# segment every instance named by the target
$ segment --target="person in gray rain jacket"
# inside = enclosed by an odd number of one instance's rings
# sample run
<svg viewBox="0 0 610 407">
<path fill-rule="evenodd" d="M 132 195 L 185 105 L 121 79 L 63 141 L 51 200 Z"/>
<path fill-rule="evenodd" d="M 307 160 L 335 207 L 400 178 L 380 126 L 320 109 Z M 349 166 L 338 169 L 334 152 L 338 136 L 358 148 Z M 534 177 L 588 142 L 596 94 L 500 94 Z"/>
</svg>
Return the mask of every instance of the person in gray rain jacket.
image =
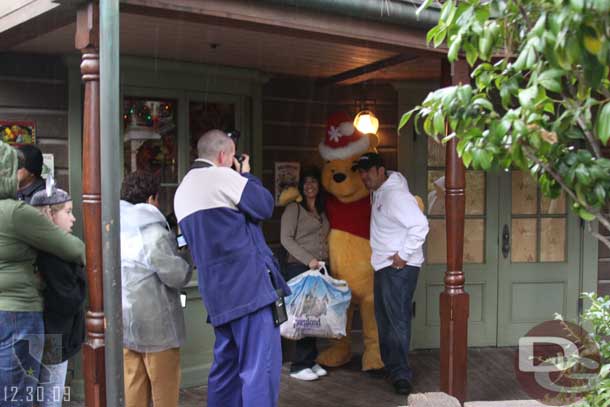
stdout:
<svg viewBox="0 0 610 407">
<path fill-rule="evenodd" d="M 122 184 L 120 208 L 121 233 L 122 305 L 123 310 L 125 395 L 126 407 L 148 407 L 151 399 L 155 407 L 177 407 L 180 383 L 180 358 L 179 349 L 185 342 L 185 323 L 180 301 L 180 290 L 190 281 L 192 273 L 190 265 L 178 252 L 175 236 L 170 230 L 164 216 L 158 208 L 159 180 L 151 174 L 143 172 L 135 172 L 126 176 Z"/>
</svg>

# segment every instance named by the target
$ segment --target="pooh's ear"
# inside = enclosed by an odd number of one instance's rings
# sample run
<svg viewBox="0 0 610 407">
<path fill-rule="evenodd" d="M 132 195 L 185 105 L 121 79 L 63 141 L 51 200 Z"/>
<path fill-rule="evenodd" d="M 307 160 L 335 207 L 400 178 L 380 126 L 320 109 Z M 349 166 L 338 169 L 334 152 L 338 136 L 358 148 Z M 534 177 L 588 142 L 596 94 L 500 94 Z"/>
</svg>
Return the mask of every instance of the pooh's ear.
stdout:
<svg viewBox="0 0 610 407">
<path fill-rule="evenodd" d="M 368 134 L 368 136 L 370 139 L 370 147 L 368 147 L 372 150 L 376 150 L 379 144 L 379 137 L 375 134 Z"/>
<path fill-rule="evenodd" d="M 279 206 L 283 207 L 293 202 L 302 202 L 302 197 L 297 187 L 289 187 L 281 192 L 278 202 Z"/>
</svg>

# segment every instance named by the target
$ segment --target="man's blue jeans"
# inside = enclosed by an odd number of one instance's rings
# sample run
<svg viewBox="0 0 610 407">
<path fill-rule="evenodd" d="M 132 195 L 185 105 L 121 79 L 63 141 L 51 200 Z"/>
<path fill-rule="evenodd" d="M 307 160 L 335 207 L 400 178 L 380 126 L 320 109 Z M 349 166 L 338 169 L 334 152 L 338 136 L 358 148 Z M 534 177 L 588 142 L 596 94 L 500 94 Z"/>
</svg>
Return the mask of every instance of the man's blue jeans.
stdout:
<svg viewBox="0 0 610 407">
<path fill-rule="evenodd" d="M 44 341 L 44 326 L 42 312 L 18 312 L 0 311 L 0 407 L 30 407 L 37 397 L 36 392 Z"/>
<path fill-rule="evenodd" d="M 375 272 L 374 285 L 375 313 L 378 329 L 381 357 L 392 382 L 403 379 L 411 381 L 412 377 L 412 372 L 409 366 L 408 357 L 411 335 L 412 302 L 420 267 L 407 266 L 401 269 L 396 269 L 390 266 Z"/>
</svg>

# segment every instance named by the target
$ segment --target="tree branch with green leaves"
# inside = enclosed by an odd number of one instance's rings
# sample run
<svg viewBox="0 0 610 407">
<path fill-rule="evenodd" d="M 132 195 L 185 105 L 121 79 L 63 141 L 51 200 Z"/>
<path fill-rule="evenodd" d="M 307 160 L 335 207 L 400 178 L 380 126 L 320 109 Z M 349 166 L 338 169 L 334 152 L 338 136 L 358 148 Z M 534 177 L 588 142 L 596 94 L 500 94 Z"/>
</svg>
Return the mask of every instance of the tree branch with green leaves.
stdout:
<svg viewBox="0 0 610 407">
<path fill-rule="evenodd" d="M 426 40 L 436 47 L 445 44 L 448 48 L 447 57 L 450 63 L 463 56 L 472 68 L 472 83 L 447 87 L 431 92 L 422 103 L 402 116 L 399 129 L 414 117 L 416 131 L 422 131 L 441 144 L 456 137 L 458 153 L 467 167 L 484 170 L 516 168 L 530 173 L 537 180 L 543 195 L 555 199 L 563 191 L 570 199 L 572 210 L 587 222 L 596 220 L 610 230 L 608 207 L 610 200 L 610 159 L 603 157 L 603 148 L 609 145 L 610 133 L 610 0 L 448 0 L 441 5 L 439 23 L 428 32 Z M 610 248 L 610 240 L 595 232 L 595 237 Z M 421 5 L 419 11 L 429 7 L 432 1 L 428 0 Z M 451 130 L 446 134 L 446 122 Z"/>
</svg>

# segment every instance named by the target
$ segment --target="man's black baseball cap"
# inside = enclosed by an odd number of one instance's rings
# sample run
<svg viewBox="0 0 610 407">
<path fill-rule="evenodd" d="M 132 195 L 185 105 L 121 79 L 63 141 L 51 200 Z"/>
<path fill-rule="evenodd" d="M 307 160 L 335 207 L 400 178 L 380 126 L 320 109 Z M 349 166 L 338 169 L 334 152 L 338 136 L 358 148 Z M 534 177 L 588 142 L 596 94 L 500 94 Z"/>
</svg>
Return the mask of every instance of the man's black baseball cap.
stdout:
<svg viewBox="0 0 610 407">
<path fill-rule="evenodd" d="M 379 168 L 380 167 L 385 167 L 383 160 L 379 154 L 371 152 L 362 155 L 358 160 L 353 162 L 352 170 L 356 171 L 361 169 L 366 171 L 373 167 Z"/>
</svg>

